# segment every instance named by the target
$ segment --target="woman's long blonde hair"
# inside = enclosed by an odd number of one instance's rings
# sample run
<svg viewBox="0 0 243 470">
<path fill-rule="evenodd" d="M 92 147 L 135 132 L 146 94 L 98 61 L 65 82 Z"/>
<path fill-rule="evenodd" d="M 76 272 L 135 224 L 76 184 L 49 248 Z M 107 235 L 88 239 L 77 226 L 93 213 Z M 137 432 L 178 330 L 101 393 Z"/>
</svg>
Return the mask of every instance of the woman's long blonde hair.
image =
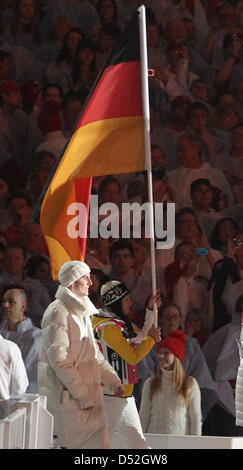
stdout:
<svg viewBox="0 0 243 470">
<path fill-rule="evenodd" d="M 180 360 L 175 356 L 174 366 L 173 373 L 173 387 L 178 394 L 184 398 L 186 404 L 188 403 L 189 395 L 190 388 L 192 387 L 193 381 L 192 377 L 188 376 L 185 371 L 183 366 Z M 161 386 L 162 376 L 163 372 L 160 367 L 158 367 L 156 375 L 152 378 L 151 382 L 150 391 L 150 401 L 156 393 L 161 390 Z"/>
</svg>

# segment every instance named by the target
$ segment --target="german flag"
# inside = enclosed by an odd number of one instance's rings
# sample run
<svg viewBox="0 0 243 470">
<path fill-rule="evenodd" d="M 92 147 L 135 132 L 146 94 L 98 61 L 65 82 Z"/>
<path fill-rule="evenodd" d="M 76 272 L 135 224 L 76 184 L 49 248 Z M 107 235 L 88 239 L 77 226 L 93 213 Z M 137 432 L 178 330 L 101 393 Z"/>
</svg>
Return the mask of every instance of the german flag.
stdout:
<svg viewBox="0 0 243 470">
<path fill-rule="evenodd" d="M 85 257 L 85 238 L 71 239 L 67 232 L 67 227 L 73 215 L 68 214 L 69 205 L 77 202 L 85 204 L 88 215 L 90 194 L 93 176 L 100 176 L 141 171 L 145 169 L 144 130 L 142 97 L 139 29 L 138 12 L 122 36 L 101 73 L 98 77 L 85 104 L 72 136 L 66 148 L 45 196 L 41 210 L 40 222 L 48 246 L 51 259 L 53 276 L 56 280 L 59 269 L 64 262 L 75 259 L 82 261 Z M 86 227 L 88 218 L 83 222 Z"/>
</svg>

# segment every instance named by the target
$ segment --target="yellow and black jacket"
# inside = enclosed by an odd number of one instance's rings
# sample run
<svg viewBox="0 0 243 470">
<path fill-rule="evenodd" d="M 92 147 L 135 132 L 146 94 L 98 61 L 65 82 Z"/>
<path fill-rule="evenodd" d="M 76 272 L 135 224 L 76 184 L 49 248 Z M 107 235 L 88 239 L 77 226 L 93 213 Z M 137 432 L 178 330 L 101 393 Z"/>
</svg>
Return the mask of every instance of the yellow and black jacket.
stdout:
<svg viewBox="0 0 243 470">
<path fill-rule="evenodd" d="M 124 337 L 123 332 L 126 327 L 126 324 L 114 314 L 101 311 L 101 314 L 92 316 L 92 322 L 95 336 L 101 351 L 106 359 L 113 366 L 124 386 L 125 390 L 122 397 L 132 396 L 134 385 L 138 380 L 137 364 L 150 352 L 155 343 L 154 337 L 146 336 L 142 343 L 137 346 L 133 337 L 131 340 Z M 111 396 L 111 392 L 107 393 L 105 388 L 104 393 Z"/>
</svg>

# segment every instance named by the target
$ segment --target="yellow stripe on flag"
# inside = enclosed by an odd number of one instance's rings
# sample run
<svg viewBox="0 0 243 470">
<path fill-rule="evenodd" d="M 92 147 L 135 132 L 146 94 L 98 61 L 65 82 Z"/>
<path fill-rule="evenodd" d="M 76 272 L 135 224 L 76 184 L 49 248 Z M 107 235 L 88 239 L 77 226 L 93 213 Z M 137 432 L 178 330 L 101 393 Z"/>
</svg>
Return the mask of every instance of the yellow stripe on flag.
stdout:
<svg viewBox="0 0 243 470">
<path fill-rule="evenodd" d="M 144 138 L 143 121 L 142 117 L 120 118 L 108 119 L 91 123 L 76 130 L 71 139 L 70 143 L 65 152 L 65 157 L 61 162 L 51 184 L 51 195 L 59 187 L 71 179 L 112 174 L 127 173 L 141 171 L 145 169 L 144 144 Z"/>
</svg>

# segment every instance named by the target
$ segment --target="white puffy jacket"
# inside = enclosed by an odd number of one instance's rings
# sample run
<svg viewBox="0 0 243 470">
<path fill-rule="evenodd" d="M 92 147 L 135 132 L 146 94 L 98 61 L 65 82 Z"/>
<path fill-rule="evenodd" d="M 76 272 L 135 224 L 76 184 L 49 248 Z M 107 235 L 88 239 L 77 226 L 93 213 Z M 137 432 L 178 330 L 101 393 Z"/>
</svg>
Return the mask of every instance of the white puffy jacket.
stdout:
<svg viewBox="0 0 243 470">
<path fill-rule="evenodd" d="M 68 289 L 60 286 L 56 294 L 56 300 L 49 305 L 45 312 L 42 322 L 42 342 L 40 350 L 38 367 L 39 385 L 39 394 L 47 396 L 47 407 L 54 417 L 55 431 L 58 436 L 58 444 L 70 448 L 89 448 L 103 446 L 108 448 L 107 437 L 103 438 L 107 443 L 100 444 L 99 437 L 102 429 L 106 428 L 106 415 L 104 407 L 103 390 L 103 383 L 114 392 L 121 383 L 114 370 L 104 358 L 100 352 L 94 339 L 90 316 L 98 312 L 88 297 L 79 298 Z"/>
</svg>

